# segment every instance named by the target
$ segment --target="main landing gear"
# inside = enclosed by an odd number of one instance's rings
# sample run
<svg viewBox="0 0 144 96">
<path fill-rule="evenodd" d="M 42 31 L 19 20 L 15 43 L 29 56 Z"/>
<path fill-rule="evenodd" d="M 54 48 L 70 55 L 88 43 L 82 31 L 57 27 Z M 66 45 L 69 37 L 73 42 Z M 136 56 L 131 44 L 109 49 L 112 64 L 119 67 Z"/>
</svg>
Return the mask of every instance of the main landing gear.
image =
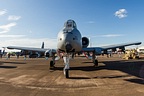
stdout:
<svg viewBox="0 0 144 96">
<path fill-rule="evenodd" d="M 94 63 L 94 67 L 97 67 L 98 65 L 98 60 L 96 59 L 92 62 Z"/>
<path fill-rule="evenodd" d="M 50 69 L 54 68 L 55 66 L 54 67 L 55 63 L 55 54 L 53 54 L 52 59 L 50 62 Z"/>
<path fill-rule="evenodd" d="M 98 61 L 95 54 L 95 51 L 93 51 L 92 59 L 94 64 L 94 67 L 97 67 L 98 65 Z"/>
<path fill-rule="evenodd" d="M 50 63 L 50 68 L 54 68 L 55 66 L 53 65 L 55 65 L 54 61 L 51 60 Z"/>
</svg>

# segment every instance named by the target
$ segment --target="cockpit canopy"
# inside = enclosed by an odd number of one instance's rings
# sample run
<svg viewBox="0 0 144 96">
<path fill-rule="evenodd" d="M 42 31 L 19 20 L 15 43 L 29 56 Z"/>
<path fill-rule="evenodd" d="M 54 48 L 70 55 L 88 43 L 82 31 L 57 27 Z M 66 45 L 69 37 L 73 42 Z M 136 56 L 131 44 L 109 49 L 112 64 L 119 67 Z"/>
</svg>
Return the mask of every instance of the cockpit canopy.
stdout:
<svg viewBox="0 0 144 96">
<path fill-rule="evenodd" d="M 69 29 L 72 28 L 77 28 L 76 24 L 74 20 L 67 20 L 69 21 L 65 22 L 64 27 Z"/>
</svg>

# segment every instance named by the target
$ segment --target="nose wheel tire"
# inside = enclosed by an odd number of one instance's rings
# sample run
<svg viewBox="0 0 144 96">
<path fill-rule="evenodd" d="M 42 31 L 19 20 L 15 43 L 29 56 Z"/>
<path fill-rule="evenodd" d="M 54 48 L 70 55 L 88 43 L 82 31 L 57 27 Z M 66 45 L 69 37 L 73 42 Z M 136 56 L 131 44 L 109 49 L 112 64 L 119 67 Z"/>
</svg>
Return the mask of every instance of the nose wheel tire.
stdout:
<svg viewBox="0 0 144 96">
<path fill-rule="evenodd" d="M 65 77 L 68 78 L 69 78 L 69 70 L 67 69 L 65 69 Z"/>
</svg>

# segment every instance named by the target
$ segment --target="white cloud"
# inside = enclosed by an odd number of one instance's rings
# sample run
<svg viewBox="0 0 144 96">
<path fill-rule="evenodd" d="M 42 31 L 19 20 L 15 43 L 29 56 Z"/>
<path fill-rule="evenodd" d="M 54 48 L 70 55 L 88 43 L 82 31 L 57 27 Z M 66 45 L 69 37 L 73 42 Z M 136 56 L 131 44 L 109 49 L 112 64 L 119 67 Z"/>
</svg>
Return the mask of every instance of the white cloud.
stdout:
<svg viewBox="0 0 144 96">
<path fill-rule="evenodd" d="M 2 9 L 1 11 L 0 9 L 0 16 L 6 14 L 7 12 L 7 10 L 6 9 Z"/>
<path fill-rule="evenodd" d="M 30 34 L 33 33 L 30 29 L 29 32 Z"/>
<path fill-rule="evenodd" d="M 107 35 L 102 35 L 90 36 L 93 37 L 120 37 L 125 35 L 123 34 L 105 34 Z"/>
<path fill-rule="evenodd" d="M 93 21 L 87 21 L 89 22 L 85 22 L 91 24 L 96 23 Z"/>
<path fill-rule="evenodd" d="M 13 22 L 14 23 L 10 23 L 5 25 L 1 25 L 0 28 L 2 31 L 0 31 L 0 34 L 9 32 L 12 26 L 13 27 L 17 25 L 17 23 Z"/>
<path fill-rule="evenodd" d="M 8 20 L 15 20 L 15 21 L 20 19 L 22 17 L 20 16 L 10 15 L 8 18 Z"/>
<path fill-rule="evenodd" d="M 0 35 L 0 38 L 18 38 L 25 37 L 25 35 Z"/>
<path fill-rule="evenodd" d="M 100 37 L 118 37 L 123 36 L 125 35 L 119 34 L 106 34 L 108 35 L 103 35 Z"/>
<path fill-rule="evenodd" d="M 119 19 L 123 18 L 127 17 L 127 13 L 126 9 L 118 9 L 120 10 L 116 11 L 114 15 L 119 18 L 121 18 Z"/>
</svg>

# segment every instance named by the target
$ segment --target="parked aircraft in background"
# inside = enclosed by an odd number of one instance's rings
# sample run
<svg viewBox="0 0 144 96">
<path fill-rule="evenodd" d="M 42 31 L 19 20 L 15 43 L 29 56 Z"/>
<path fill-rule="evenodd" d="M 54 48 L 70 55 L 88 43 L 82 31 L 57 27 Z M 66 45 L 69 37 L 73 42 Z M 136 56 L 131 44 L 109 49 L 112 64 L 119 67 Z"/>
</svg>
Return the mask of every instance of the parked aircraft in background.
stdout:
<svg viewBox="0 0 144 96">
<path fill-rule="evenodd" d="M 22 55 L 28 55 L 30 59 L 31 58 L 37 58 L 45 56 L 44 55 L 44 53 L 42 52 L 37 51 L 33 50 L 29 50 L 21 49 L 20 48 L 21 52 L 18 52 L 18 55 L 24 56 Z M 44 42 L 42 42 L 41 50 L 42 49 L 44 49 Z"/>
<path fill-rule="evenodd" d="M 89 39 L 87 37 L 83 37 L 77 28 L 76 24 L 74 20 L 70 20 L 66 21 L 63 28 L 58 34 L 57 41 L 58 39 L 57 45 L 57 49 L 53 49 L 37 48 L 20 47 L 13 46 L 9 46 L 6 48 L 11 49 L 16 49 L 28 51 L 32 51 L 45 53 L 45 56 L 48 57 L 52 57 L 52 60 L 50 62 L 50 68 L 54 68 L 55 63 L 55 59 L 56 60 L 60 59 L 61 55 L 62 52 L 63 54 L 63 58 L 65 66 L 64 69 L 64 74 L 66 78 L 69 78 L 69 68 L 70 70 L 69 63 L 70 55 L 75 53 L 82 52 L 91 52 L 92 54 L 92 60 L 95 66 L 98 66 L 98 61 L 96 57 L 96 55 L 99 55 L 103 53 L 107 52 L 107 50 L 112 49 L 112 50 L 116 50 L 116 48 L 121 48 L 119 49 L 125 50 L 125 46 L 136 45 L 142 44 L 140 43 L 142 42 L 137 42 L 129 43 L 119 44 L 107 46 L 99 47 L 88 47 L 89 43 Z M 55 54 L 57 54 L 57 57 L 55 57 Z"/>
</svg>

